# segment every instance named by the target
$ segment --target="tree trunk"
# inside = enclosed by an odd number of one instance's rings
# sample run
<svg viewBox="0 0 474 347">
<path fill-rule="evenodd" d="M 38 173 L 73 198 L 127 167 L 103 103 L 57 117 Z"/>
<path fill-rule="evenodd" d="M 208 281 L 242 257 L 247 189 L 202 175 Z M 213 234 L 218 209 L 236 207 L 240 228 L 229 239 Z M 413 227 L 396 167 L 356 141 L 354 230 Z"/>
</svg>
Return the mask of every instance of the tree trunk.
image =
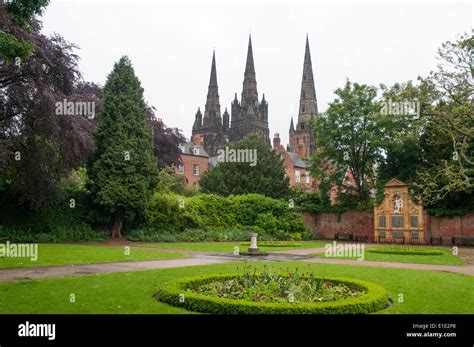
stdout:
<svg viewBox="0 0 474 347">
<path fill-rule="evenodd" d="M 111 228 L 111 238 L 121 238 L 122 236 L 121 232 L 123 223 L 123 217 L 121 212 L 117 211 L 114 215 Z"/>
</svg>

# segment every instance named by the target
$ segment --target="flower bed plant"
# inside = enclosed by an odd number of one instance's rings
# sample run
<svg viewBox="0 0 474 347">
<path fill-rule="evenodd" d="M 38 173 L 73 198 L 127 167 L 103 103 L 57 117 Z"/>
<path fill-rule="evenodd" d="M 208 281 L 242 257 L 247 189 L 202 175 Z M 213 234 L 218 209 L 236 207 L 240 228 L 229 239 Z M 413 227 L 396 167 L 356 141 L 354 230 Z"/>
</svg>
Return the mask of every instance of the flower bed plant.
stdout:
<svg viewBox="0 0 474 347">
<path fill-rule="evenodd" d="M 248 270 L 241 274 L 211 275 L 187 278 L 169 282 L 160 287 L 155 296 L 159 301 L 184 308 L 193 311 L 222 314 L 357 314 L 374 312 L 384 309 L 387 305 L 387 294 L 385 289 L 373 283 L 345 278 L 323 278 L 310 273 L 289 272 L 285 274 L 253 271 Z"/>
<path fill-rule="evenodd" d="M 439 249 L 427 249 L 408 247 L 381 247 L 379 248 L 370 248 L 365 251 L 373 253 L 390 254 L 409 255 L 442 255 L 445 253 Z"/>
</svg>

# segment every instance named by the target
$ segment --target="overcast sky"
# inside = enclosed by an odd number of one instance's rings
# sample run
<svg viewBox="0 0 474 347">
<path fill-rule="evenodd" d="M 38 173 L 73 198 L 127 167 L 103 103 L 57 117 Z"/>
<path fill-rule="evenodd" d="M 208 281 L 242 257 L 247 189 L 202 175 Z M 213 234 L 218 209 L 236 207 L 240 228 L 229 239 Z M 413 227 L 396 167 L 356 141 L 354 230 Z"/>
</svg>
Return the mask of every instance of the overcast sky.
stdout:
<svg viewBox="0 0 474 347">
<path fill-rule="evenodd" d="M 145 99 L 158 110 L 158 114 L 168 126 L 177 126 L 189 139 L 197 107 L 204 109 L 211 67 L 212 49 L 216 50 L 217 74 L 222 112 L 228 107 L 236 92 L 240 100 L 249 33 L 251 30 L 259 99 L 264 92 L 269 105 L 270 135 L 279 132 L 284 145 L 288 140 L 288 130 L 291 116 L 297 117 L 306 33 L 309 37 L 319 110 L 323 112 L 334 98 L 333 90 L 344 85 L 346 77 L 355 82 L 377 85 L 414 80 L 419 75 L 426 75 L 436 67 L 436 51 L 442 42 L 455 39 L 458 35 L 472 29 L 473 6 L 471 2 L 419 2 L 411 1 L 399 3 L 377 2 L 274 2 L 264 1 L 174 2 L 84 0 L 80 1 L 52 0 L 43 17 L 44 33 L 49 34 L 56 32 L 80 47 L 80 67 L 85 79 L 103 85 L 115 62 L 123 55 L 129 56 L 145 91 Z"/>
</svg>

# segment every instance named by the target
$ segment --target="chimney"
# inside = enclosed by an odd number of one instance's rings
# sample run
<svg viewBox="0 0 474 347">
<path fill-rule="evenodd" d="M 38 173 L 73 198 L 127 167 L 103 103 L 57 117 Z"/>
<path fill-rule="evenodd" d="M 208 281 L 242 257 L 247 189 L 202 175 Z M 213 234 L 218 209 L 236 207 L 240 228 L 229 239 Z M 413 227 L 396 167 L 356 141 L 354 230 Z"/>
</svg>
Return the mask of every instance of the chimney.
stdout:
<svg viewBox="0 0 474 347">
<path fill-rule="evenodd" d="M 273 148 L 274 150 L 278 150 L 280 147 L 281 146 L 280 141 L 279 133 L 275 133 L 274 135 L 273 142 Z"/>
<path fill-rule="evenodd" d="M 202 145 L 203 143 L 203 138 L 201 134 L 195 134 L 192 138 L 192 142 L 196 144 L 197 145 Z"/>
</svg>

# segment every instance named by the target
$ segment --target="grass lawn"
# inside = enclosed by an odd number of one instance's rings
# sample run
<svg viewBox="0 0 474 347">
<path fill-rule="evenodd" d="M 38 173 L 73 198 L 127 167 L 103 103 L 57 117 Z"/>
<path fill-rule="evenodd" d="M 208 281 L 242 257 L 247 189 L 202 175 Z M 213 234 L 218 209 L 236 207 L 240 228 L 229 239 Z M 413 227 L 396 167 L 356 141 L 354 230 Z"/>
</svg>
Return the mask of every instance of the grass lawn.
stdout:
<svg viewBox="0 0 474 347">
<path fill-rule="evenodd" d="M 369 252 L 370 248 L 365 248 L 364 260 L 373 261 L 396 262 L 410 263 L 431 264 L 461 265 L 464 263 L 459 257 L 452 254 L 451 248 L 434 247 L 424 246 L 409 246 L 410 249 L 421 249 L 426 250 L 433 249 L 440 250 L 444 253 L 441 255 L 413 255 L 395 254 L 373 253 Z M 388 246 L 377 246 L 376 248 L 386 247 L 393 249 L 402 249 L 407 248 L 407 246 L 392 245 Z M 329 258 L 323 253 L 314 254 L 314 255 L 323 258 Z M 336 257 L 340 259 L 354 259 L 356 258 L 344 257 L 345 258 Z"/>
<path fill-rule="evenodd" d="M 214 252 L 222 252 L 233 253 L 236 246 L 242 251 L 247 250 L 248 246 L 242 246 L 240 241 L 233 242 L 201 242 L 179 243 L 169 243 L 165 242 L 157 243 L 135 243 L 129 245 L 134 246 L 139 246 L 156 248 L 184 250 L 192 250 Z M 328 242 L 326 241 L 294 241 L 301 246 L 289 247 L 258 247 L 264 251 L 274 251 L 309 248 L 320 248 L 325 246 Z"/>
<path fill-rule="evenodd" d="M 235 272 L 238 265 L 242 269 L 245 263 L 149 270 L 121 273 L 76 276 L 71 277 L 0 283 L 0 313 L 103 313 L 107 314 L 128 313 L 157 313 L 161 314 L 192 313 L 181 309 L 158 302 L 152 298 L 158 285 L 172 279 L 202 274 Z M 345 276 L 374 282 L 386 288 L 394 304 L 379 313 L 433 314 L 452 313 L 474 313 L 474 276 L 428 271 L 324 264 L 293 263 L 265 263 L 274 270 L 298 267 L 301 271 L 314 270 L 318 275 L 331 276 Z M 75 294 L 75 303 L 70 302 L 70 294 Z M 403 294 L 403 302 L 399 302 L 399 294 Z M 265 264 L 255 263 L 261 268 Z"/>
<path fill-rule="evenodd" d="M 125 249 L 121 247 L 95 246 L 83 245 L 60 244 L 38 244 L 38 258 L 35 262 L 29 258 L 7 257 L 0 257 L 0 268 L 19 268 L 39 266 L 61 265 L 72 264 L 82 264 L 144 260 L 185 257 L 184 254 L 172 252 L 162 252 L 150 250 L 140 250 L 130 249 L 129 255 L 125 255 Z"/>
</svg>

